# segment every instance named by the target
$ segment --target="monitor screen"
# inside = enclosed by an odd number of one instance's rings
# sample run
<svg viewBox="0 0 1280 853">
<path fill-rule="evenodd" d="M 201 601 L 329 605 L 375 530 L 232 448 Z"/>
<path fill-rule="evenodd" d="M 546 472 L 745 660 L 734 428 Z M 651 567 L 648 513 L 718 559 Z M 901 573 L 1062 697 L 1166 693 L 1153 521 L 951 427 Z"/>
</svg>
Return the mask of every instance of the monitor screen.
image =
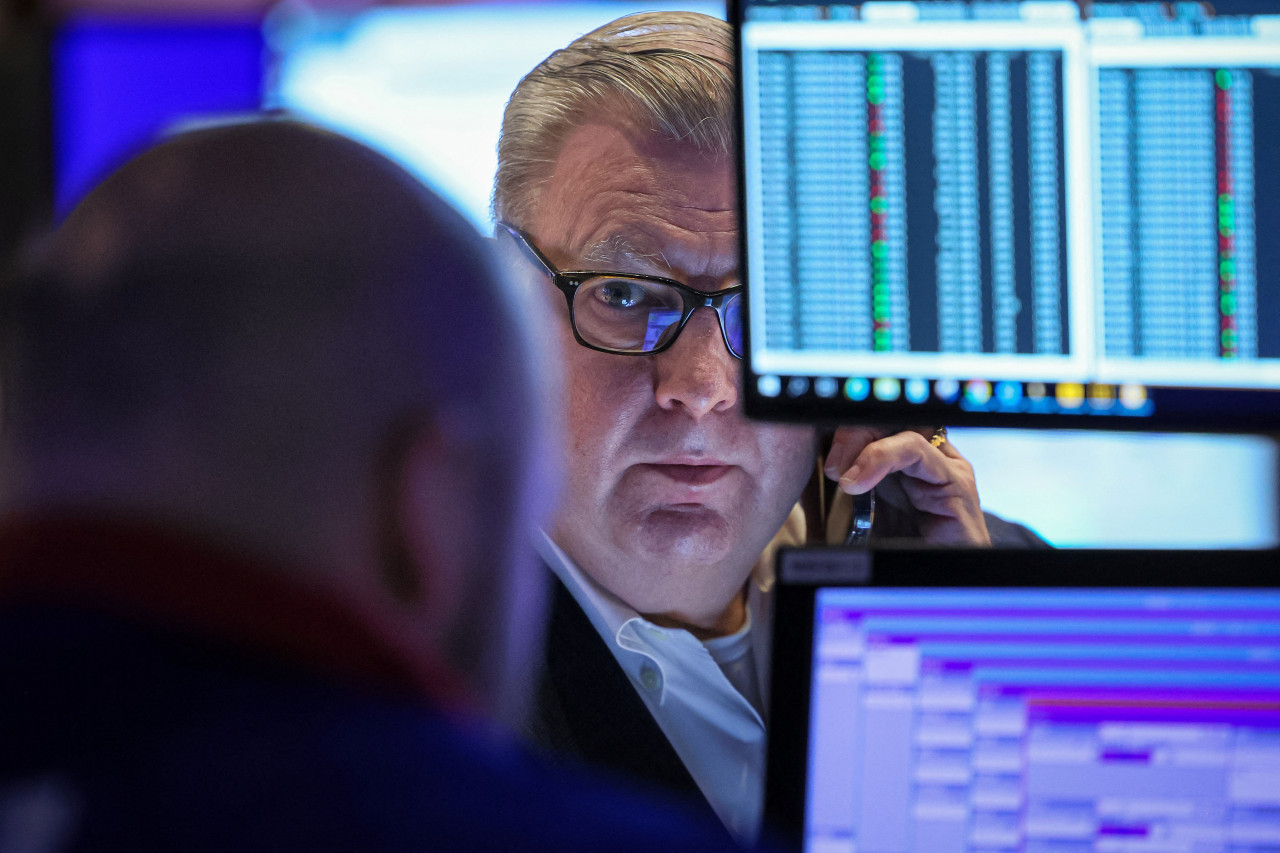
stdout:
<svg viewBox="0 0 1280 853">
<path fill-rule="evenodd" d="M 165 17 L 153 14 L 133 16 L 75 16 L 61 23 L 51 39 L 50 64 L 54 157 L 54 201 L 59 216 L 67 214 L 88 190 L 127 159 L 139 153 L 159 135 L 189 123 L 257 111 L 262 101 L 265 44 L 261 22 L 253 18 Z"/>
<path fill-rule="evenodd" d="M 1275 552 L 1015 551 L 781 549 L 777 561 L 766 807 L 772 826 L 811 853 L 1120 850 L 1271 850 L 1280 840 L 1280 593 L 1274 586 Z"/>
<path fill-rule="evenodd" d="M 1074 2 L 877 2 L 854 6 L 742 0 L 731 13 L 739 26 L 744 276 L 750 285 L 746 393 L 748 413 L 774 419 L 1162 429 L 1263 429 L 1280 427 L 1280 242 L 1268 239 L 1280 226 L 1280 15 L 1215 15 L 1204 4 L 1095 4 L 1086 18 Z"/>
<path fill-rule="evenodd" d="M 1280 840 L 1280 674 L 1280 595 L 1273 590 L 1148 589 L 833 589 L 819 590 L 816 601 L 804 849 L 811 851 L 1143 850 L 1262 850 Z"/>
</svg>

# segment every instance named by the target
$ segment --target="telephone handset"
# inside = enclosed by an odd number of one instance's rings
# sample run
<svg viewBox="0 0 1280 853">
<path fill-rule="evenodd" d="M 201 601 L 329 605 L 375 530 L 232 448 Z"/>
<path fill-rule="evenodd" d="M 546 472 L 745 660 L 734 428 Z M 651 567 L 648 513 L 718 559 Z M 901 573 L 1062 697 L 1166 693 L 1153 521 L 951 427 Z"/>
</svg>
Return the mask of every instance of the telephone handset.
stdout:
<svg viewBox="0 0 1280 853">
<path fill-rule="evenodd" d="M 821 454 L 818 458 L 818 500 L 821 535 L 815 538 L 826 544 L 869 548 L 873 525 L 877 518 L 875 489 L 856 495 L 848 495 L 827 481 L 823 472 L 825 458 L 829 454 L 833 435 L 825 434 L 820 443 Z M 880 515 L 880 526 L 876 533 L 878 544 L 884 541 L 918 539 L 921 535 L 917 520 L 911 512 L 899 509 L 887 501 Z M 885 429 L 885 435 L 911 430 L 925 436 L 932 446 L 939 449 L 948 442 L 947 427 L 917 428 L 895 426 Z"/>
</svg>

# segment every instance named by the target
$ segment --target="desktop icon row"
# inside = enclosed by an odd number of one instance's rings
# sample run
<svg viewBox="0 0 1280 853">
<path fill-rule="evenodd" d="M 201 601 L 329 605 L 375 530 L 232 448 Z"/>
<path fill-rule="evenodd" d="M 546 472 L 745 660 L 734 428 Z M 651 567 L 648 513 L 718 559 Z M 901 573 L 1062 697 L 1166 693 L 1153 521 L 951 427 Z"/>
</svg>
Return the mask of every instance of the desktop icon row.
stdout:
<svg viewBox="0 0 1280 853">
<path fill-rule="evenodd" d="M 934 404 L 953 405 L 967 411 L 1050 413 L 1088 412 L 1092 414 L 1150 415 L 1151 403 L 1146 386 L 1135 384 L 1107 384 L 1097 383 L 967 379 L 948 378 L 928 379 L 920 377 L 820 377 L 763 375 L 756 380 L 759 396 L 774 398 L 784 396 L 795 399 L 811 396 L 823 399 L 843 398 L 853 403 L 876 401 L 883 403 Z"/>
</svg>

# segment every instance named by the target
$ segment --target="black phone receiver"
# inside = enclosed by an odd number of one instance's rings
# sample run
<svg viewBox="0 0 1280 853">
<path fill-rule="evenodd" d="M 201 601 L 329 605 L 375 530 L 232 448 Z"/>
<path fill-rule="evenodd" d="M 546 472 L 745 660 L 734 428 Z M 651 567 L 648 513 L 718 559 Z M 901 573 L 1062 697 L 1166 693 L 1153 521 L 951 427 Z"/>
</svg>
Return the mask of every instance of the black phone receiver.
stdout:
<svg viewBox="0 0 1280 853">
<path fill-rule="evenodd" d="M 853 507 L 850 526 L 846 536 L 844 544 L 849 547 L 864 548 L 868 546 L 875 513 L 875 492 L 874 488 L 864 493 L 851 496 L 853 500 Z"/>
</svg>

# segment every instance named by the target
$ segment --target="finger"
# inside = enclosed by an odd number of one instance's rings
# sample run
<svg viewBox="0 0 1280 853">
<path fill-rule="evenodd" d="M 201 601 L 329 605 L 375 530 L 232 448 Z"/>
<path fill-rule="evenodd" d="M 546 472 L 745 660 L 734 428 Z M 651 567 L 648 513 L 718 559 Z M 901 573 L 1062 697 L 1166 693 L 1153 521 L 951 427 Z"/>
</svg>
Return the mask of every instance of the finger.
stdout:
<svg viewBox="0 0 1280 853">
<path fill-rule="evenodd" d="M 874 486 L 877 504 L 886 503 L 904 511 L 910 512 L 915 510 L 910 498 L 902 487 L 901 483 L 905 478 L 891 474 L 887 476 Z"/>
<path fill-rule="evenodd" d="M 853 463 L 866 446 L 886 435 L 886 431 L 868 426 L 845 426 L 837 429 L 834 435 L 831 448 L 827 455 L 824 466 L 824 472 L 831 480 L 838 480 Z"/>
<path fill-rule="evenodd" d="M 908 477 L 902 477 L 897 479 L 897 484 L 913 508 L 932 515 L 950 517 L 958 517 L 969 513 L 970 508 L 976 506 L 976 488 L 971 488 L 959 479 L 939 486 Z"/>
<path fill-rule="evenodd" d="M 961 519 L 925 514 L 918 517 L 919 528 L 926 542 L 937 545 L 956 546 L 971 546 L 988 547 L 992 544 L 983 514 L 979 513 L 971 518 Z"/>
<path fill-rule="evenodd" d="M 824 471 L 830 479 L 839 479 L 841 474 L 848 469 L 867 444 L 898 432 L 915 432 L 929 442 L 938 432 L 939 428 L 935 426 L 923 427 L 893 426 L 879 427 L 863 426 L 845 426 L 838 428 L 834 434 L 831 447 L 824 465 Z M 953 449 L 942 451 L 953 458 L 963 458 Z M 946 448 L 950 443 L 944 441 L 940 448 Z"/>
<path fill-rule="evenodd" d="M 876 528 L 881 539 L 922 537 L 925 542 L 936 545 L 959 546 L 990 546 L 990 538 L 973 483 L 966 483 L 962 475 L 954 482 L 942 485 L 934 485 L 899 474 L 886 477 L 876 488 L 877 508 Z"/>
<path fill-rule="evenodd" d="M 928 483 L 941 484 L 950 481 L 949 460 L 917 432 L 902 432 L 868 444 L 840 478 L 840 488 L 850 494 L 858 494 L 873 488 L 891 473 L 900 472 L 905 475 Z"/>
<path fill-rule="evenodd" d="M 938 435 L 943 428 L 936 426 L 913 426 L 899 431 L 912 431 L 922 436 L 926 441 L 930 441 L 936 435 Z"/>
<path fill-rule="evenodd" d="M 959 451 L 954 443 L 949 438 L 938 445 L 937 449 L 947 456 L 954 459 L 964 459 L 963 454 Z"/>
</svg>

